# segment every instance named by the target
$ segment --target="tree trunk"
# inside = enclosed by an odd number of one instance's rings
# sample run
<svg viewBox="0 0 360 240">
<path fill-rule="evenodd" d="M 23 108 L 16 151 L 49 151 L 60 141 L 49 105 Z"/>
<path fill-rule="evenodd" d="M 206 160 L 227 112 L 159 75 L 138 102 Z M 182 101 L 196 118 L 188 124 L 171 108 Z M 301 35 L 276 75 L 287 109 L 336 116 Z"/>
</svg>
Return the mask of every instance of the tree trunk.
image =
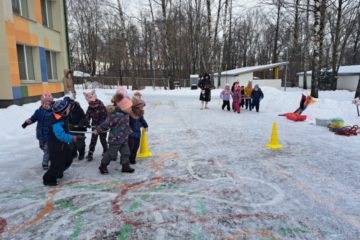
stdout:
<svg viewBox="0 0 360 240">
<path fill-rule="evenodd" d="M 295 7 L 294 26 L 293 41 L 293 45 L 290 63 L 290 74 L 289 79 L 290 77 L 290 83 L 291 87 L 295 87 L 296 85 L 296 74 L 298 71 L 299 62 L 300 58 L 299 54 L 301 51 L 301 47 L 299 43 L 299 8 L 300 0 L 295 0 Z"/>
<path fill-rule="evenodd" d="M 310 33 L 309 28 L 310 10 L 310 0 L 307 0 L 306 11 L 305 33 L 304 54 L 304 58 L 303 69 L 304 74 L 303 81 L 303 89 L 307 89 L 308 88 L 307 83 L 307 75 L 306 73 L 309 69 L 309 45 Z"/>
<path fill-rule="evenodd" d="M 274 44 L 272 60 L 273 63 L 277 63 L 278 59 L 278 44 L 279 34 L 280 20 L 281 8 L 282 4 L 281 3 L 282 0 L 277 0 L 277 15 L 276 24 L 275 33 Z M 275 78 L 275 72 L 274 70 L 274 74 L 273 78 Z"/>
<path fill-rule="evenodd" d="M 117 4 L 118 12 L 120 18 L 121 34 L 122 39 L 124 39 L 126 55 L 128 64 L 129 64 L 129 70 L 132 84 L 132 88 L 133 90 L 137 90 L 138 88 L 137 84 L 135 80 L 134 71 L 134 66 L 130 52 L 129 45 L 129 40 L 126 31 L 126 27 L 125 22 L 124 15 L 120 1 L 121 0 L 117 0 Z"/>
<path fill-rule="evenodd" d="M 312 80 L 311 93 L 312 97 L 317 98 L 318 98 L 319 82 L 320 82 L 321 74 L 322 44 L 323 38 L 321 18 L 321 13 L 322 1 L 325 1 L 323 0 L 314 0 L 314 43 L 313 64 L 313 69 Z"/>
</svg>

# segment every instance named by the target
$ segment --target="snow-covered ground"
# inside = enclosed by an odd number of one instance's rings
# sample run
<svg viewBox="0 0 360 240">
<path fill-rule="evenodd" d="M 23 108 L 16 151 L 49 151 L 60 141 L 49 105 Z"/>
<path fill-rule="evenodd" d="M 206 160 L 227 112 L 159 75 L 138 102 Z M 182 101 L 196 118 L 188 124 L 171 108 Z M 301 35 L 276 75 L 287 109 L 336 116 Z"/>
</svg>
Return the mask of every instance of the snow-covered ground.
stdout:
<svg viewBox="0 0 360 240">
<path fill-rule="evenodd" d="M 296 110 L 302 93 L 300 89 L 289 89 L 287 93 L 271 88 L 264 88 L 265 98 L 261 104 L 260 113 L 242 110 L 241 114 L 220 110 L 219 90 L 212 91 L 213 99 L 208 110 L 201 111 L 198 99 L 199 92 L 186 89 L 170 91 L 146 89 L 142 93 L 147 104 L 145 116 L 149 124 L 148 139 L 154 158 L 137 161 L 135 174 L 121 174 L 119 161 L 111 163 L 109 167 L 110 175 L 104 176 L 100 175 L 97 168 L 101 159 L 101 147 L 98 142 L 94 162 L 75 161 L 58 186 L 51 188 L 42 186 L 41 152 L 35 137 L 35 125 L 23 130 L 20 125 L 39 106 L 39 102 L 0 110 L 0 239 L 269 239 L 332 239 L 337 240 L 360 239 L 360 137 L 350 137 L 336 136 L 325 128 L 313 125 L 315 118 L 342 117 L 347 124 L 359 124 L 355 106 L 351 104 L 354 93 L 344 91 L 330 92 L 321 92 L 319 101 L 307 109 L 308 121 L 295 123 L 276 115 Z M 269 140 L 273 121 L 277 121 L 280 141 L 284 148 L 274 152 L 263 147 Z M 114 90 L 98 90 L 98 97 L 105 102 L 109 103 Z M 77 97 L 83 108 L 88 108 L 80 89 Z"/>
</svg>

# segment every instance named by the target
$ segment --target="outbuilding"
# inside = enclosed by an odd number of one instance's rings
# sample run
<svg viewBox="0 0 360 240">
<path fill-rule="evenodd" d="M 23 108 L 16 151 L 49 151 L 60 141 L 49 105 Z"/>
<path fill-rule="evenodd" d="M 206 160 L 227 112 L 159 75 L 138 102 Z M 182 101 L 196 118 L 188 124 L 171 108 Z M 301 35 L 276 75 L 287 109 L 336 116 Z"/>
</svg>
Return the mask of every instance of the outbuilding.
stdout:
<svg viewBox="0 0 360 240">
<path fill-rule="evenodd" d="M 282 80 L 279 76 L 280 68 L 282 66 L 284 71 L 289 62 L 281 62 L 277 63 L 265 65 L 251 66 L 239 68 L 234 69 L 221 72 L 220 79 L 217 72 L 214 75 L 214 80 L 215 86 L 219 86 L 220 88 L 224 88 L 226 84 L 232 85 L 234 82 L 239 81 L 240 85 L 246 85 L 250 80 L 254 84 L 258 84 L 261 86 L 268 86 L 277 88 L 281 88 Z M 269 78 L 268 75 L 275 76 L 274 78 Z"/>
<path fill-rule="evenodd" d="M 339 90 L 343 90 L 356 91 L 360 76 L 360 65 L 351 65 L 347 66 L 340 66 L 338 73 L 337 85 L 337 89 Z M 307 80 L 307 88 L 311 88 L 312 71 L 308 71 L 306 72 Z M 298 72 L 299 87 L 303 87 L 304 79 L 304 72 L 300 72 L 299 74 Z"/>
</svg>

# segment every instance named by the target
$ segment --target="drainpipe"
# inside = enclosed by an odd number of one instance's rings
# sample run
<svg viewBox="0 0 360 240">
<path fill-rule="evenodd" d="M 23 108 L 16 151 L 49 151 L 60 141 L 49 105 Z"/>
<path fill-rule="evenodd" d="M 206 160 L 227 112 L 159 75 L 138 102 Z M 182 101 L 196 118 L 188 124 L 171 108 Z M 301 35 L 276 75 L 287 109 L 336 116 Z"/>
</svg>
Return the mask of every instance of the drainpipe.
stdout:
<svg viewBox="0 0 360 240">
<path fill-rule="evenodd" d="M 67 8 L 66 0 L 63 0 L 64 13 L 65 25 L 66 44 L 67 55 L 68 61 L 68 68 L 71 69 L 71 64 L 72 66 L 70 52 L 69 42 L 68 25 Z"/>
</svg>

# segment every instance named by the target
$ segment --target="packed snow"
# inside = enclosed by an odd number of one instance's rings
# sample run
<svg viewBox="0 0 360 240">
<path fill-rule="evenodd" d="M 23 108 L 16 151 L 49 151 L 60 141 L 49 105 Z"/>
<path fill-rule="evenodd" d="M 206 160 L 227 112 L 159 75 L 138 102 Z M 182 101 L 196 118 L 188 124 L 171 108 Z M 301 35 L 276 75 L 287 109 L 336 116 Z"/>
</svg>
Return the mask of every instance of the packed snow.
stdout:
<svg viewBox="0 0 360 240">
<path fill-rule="evenodd" d="M 42 182 L 43 171 L 41 167 L 42 154 L 35 136 L 35 124 L 23 130 L 20 125 L 39 107 L 40 102 L 0 109 L 0 239 L 238 239 L 322 239 L 339 240 L 360 239 L 360 136 L 345 137 L 335 135 L 326 128 L 315 125 L 315 119 L 343 118 L 347 125 L 359 124 L 360 119 L 352 102 L 354 93 L 345 91 L 320 92 L 320 98 L 303 113 L 309 116 L 306 122 L 292 122 L 277 114 L 292 112 L 298 107 L 302 90 L 289 88 L 287 92 L 278 89 L 263 87 L 265 99 L 261 103 L 259 114 L 242 109 L 240 114 L 220 110 L 219 90 L 213 91 L 209 110 L 200 110 L 199 90 L 184 89 L 169 91 L 149 88 L 141 92 L 146 103 L 145 117 L 149 125 L 148 137 L 149 147 L 154 157 L 137 161 L 135 174 L 122 174 L 119 161 L 109 164 L 110 175 L 101 175 L 98 171 L 102 151 L 99 142 L 92 162 L 74 160 L 73 164 L 57 187 L 43 187 Z M 267 149 L 273 121 L 277 122 L 280 142 L 285 148 L 274 152 Z M 114 89 L 97 89 L 98 98 L 109 104 Z M 86 111 L 87 105 L 81 89 L 77 89 L 77 100 Z"/>
</svg>

